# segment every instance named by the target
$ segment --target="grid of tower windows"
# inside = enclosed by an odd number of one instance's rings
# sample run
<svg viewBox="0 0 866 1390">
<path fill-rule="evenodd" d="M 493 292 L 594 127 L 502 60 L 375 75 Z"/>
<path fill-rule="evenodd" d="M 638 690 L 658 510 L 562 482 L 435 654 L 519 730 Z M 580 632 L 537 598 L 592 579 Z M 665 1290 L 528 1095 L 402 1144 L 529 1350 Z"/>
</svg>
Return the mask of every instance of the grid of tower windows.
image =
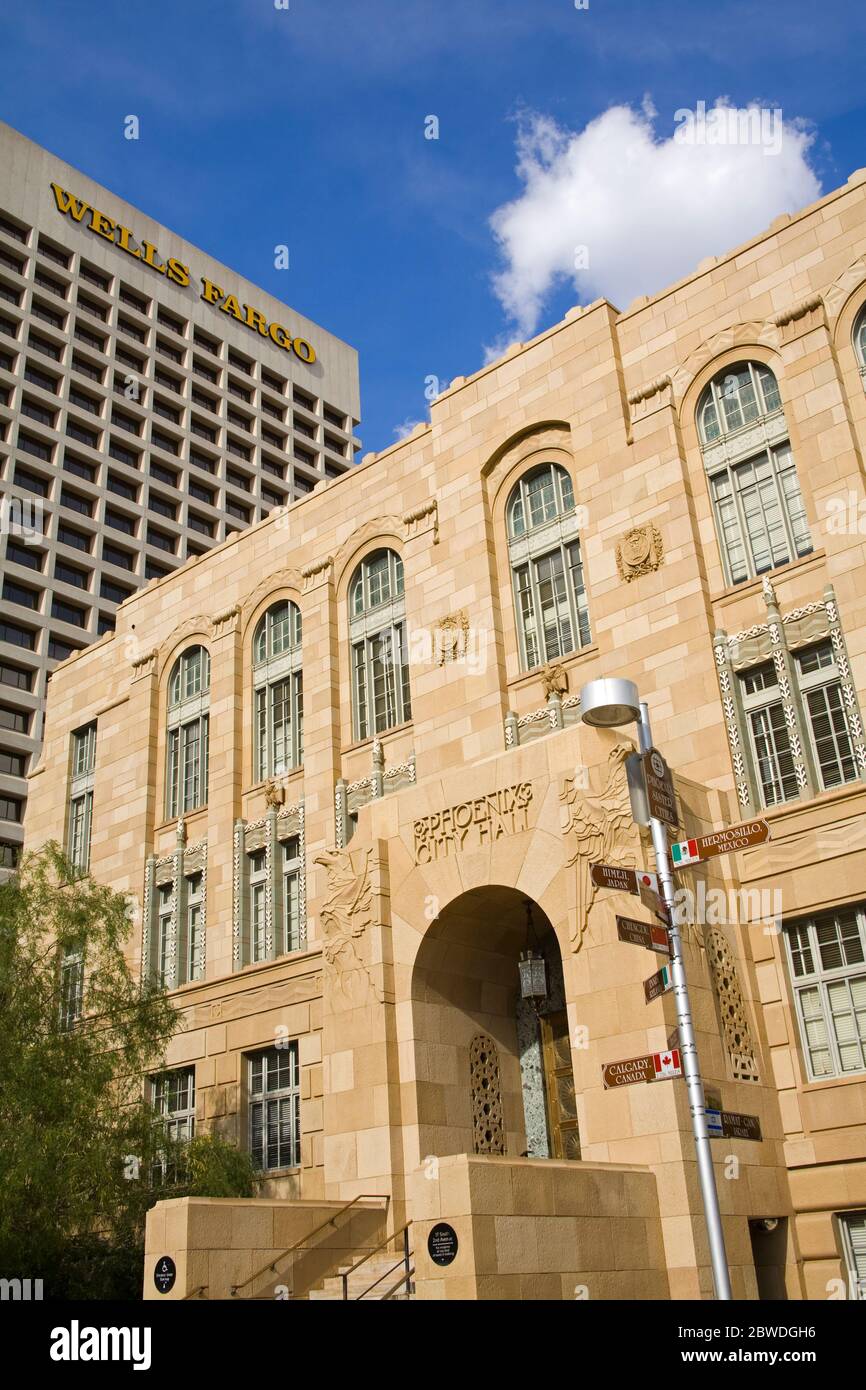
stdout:
<svg viewBox="0 0 866 1390">
<path fill-rule="evenodd" d="M 163 578 L 181 563 L 352 466 L 355 419 L 325 399 L 293 384 L 286 373 L 237 351 L 172 308 L 126 282 L 121 263 L 106 270 L 0 208 L 0 492 L 14 511 L 13 524 L 0 539 L 1 654 L 16 648 L 36 705 L 44 698 L 46 675 L 51 666 L 114 629 L 114 609 L 144 583 Z M 38 739 L 42 725 L 28 704 L 28 740 Z M 12 832 L 2 859 L 14 860 L 20 832 Z M 2 791 L 14 799 L 20 790 L 3 784 Z M 0 720 L 0 742 L 8 726 Z"/>
</svg>

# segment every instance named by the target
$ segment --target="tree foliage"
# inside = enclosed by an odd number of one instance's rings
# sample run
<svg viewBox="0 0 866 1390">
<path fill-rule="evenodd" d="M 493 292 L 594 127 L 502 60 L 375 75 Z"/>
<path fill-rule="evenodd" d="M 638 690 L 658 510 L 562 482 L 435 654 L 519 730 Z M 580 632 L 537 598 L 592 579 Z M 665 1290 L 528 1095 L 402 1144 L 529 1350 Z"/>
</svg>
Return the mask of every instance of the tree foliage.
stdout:
<svg viewBox="0 0 866 1390">
<path fill-rule="evenodd" d="M 18 873 L 0 888 L 0 1277 L 43 1278 L 46 1297 L 140 1297 L 144 1223 L 147 1209 L 162 1197 L 183 1195 L 246 1196 L 253 1192 L 250 1158 L 216 1138 L 201 1136 L 184 1149 L 168 1139 L 147 1101 L 144 1078 L 163 1068 L 167 1044 L 180 1025 L 176 1010 L 163 992 L 136 979 L 126 959 L 132 919 L 124 896 L 74 872 L 60 849 L 53 845 L 25 858 Z M 79 999 L 73 961 L 83 960 Z M 66 1017 L 70 999 L 76 1000 L 77 1022 Z"/>
</svg>

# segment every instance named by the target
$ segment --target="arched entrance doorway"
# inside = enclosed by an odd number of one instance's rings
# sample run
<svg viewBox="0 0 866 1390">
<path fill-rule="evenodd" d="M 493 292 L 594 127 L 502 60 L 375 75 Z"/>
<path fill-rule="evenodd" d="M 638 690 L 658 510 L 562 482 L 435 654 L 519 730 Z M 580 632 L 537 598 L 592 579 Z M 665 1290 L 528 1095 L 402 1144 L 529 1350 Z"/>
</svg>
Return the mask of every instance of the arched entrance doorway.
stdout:
<svg viewBox="0 0 866 1390">
<path fill-rule="evenodd" d="M 526 897 L 513 888 L 490 885 L 468 891 L 452 902 L 428 928 L 416 959 L 411 982 L 420 1155 L 483 1153 L 576 1159 L 581 1156 L 560 950 L 554 929 L 539 905 L 531 903 L 534 947 L 545 957 L 547 995 L 534 1004 L 521 999 L 518 962 L 528 943 Z"/>
</svg>

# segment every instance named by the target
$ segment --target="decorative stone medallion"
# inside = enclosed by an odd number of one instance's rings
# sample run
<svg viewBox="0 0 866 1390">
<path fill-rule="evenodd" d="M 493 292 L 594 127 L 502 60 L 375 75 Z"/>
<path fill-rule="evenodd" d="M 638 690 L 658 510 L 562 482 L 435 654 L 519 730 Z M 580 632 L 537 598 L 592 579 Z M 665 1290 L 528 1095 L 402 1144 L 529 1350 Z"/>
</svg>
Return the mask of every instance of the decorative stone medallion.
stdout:
<svg viewBox="0 0 866 1390">
<path fill-rule="evenodd" d="M 616 558 L 618 570 L 623 581 L 628 582 L 657 570 L 663 561 L 664 549 L 661 533 L 652 523 L 631 528 L 622 538 L 616 548 Z"/>
</svg>

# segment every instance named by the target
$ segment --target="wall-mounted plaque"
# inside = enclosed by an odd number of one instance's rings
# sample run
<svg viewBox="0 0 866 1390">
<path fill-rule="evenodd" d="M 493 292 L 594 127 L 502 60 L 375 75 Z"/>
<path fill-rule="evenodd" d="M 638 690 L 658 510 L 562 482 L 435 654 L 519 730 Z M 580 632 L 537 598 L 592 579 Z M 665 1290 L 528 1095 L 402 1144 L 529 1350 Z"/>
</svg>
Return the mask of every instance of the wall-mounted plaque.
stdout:
<svg viewBox="0 0 866 1390">
<path fill-rule="evenodd" d="M 452 1226 L 444 1222 L 434 1225 L 429 1233 L 427 1243 L 428 1253 L 433 1262 L 440 1266 L 446 1266 L 453 1262 L 458 1252 L 458 1237 Z"/>
<path fill-rule="evenodd" d="M 174 1286 L 176 1279 L 176 1266 L 174 1260 L 168 1256 L 158 1258 L 154 1271 L 154 1284 L 160 1294 L 167 1294 Z"/>
</svg>

